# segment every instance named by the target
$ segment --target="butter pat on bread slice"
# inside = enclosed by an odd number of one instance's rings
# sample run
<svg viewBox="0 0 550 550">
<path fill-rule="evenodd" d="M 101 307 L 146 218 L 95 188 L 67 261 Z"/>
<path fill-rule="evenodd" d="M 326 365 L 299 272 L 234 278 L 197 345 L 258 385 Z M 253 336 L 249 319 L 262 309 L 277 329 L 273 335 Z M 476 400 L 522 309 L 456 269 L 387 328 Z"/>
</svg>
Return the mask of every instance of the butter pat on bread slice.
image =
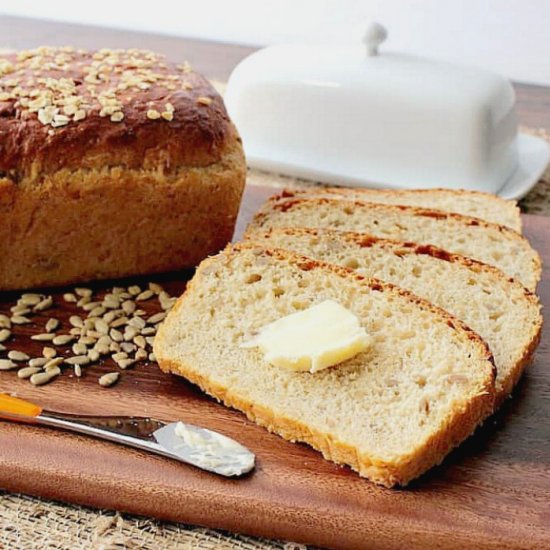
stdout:
<svg viewBox="0 0 550 550">
<path fill-rule="evenodd" d="M 316 372 L 343 362 L 366 350 L 370 342 L 368 335 L 360 325 L 356 316 L 334 300 L 326 300 L 305 310 L 292 313 L 275 321 L 260 329 L 259 334 L 250 340 L 241 344 L 241 348 L 259 348 L 264 352 L 266 361 L 270 364 L 295 371 Z"/>
</svg>

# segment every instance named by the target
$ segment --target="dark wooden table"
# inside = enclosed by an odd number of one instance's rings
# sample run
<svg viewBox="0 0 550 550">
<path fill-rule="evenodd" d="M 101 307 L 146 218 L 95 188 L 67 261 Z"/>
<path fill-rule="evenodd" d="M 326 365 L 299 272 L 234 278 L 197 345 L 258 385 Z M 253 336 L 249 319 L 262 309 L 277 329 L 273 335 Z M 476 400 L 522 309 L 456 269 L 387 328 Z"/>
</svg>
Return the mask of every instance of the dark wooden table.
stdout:
<svg viewBox="0 0 550 550">
<path fill-rule="evenodd" d="M 8 47 L 18 49 L 47 45 L 57 46 L 68 45 L 94 49 L 103 47 L 120 48 L 140 47 L 163 53 L 173 60 L 185 59 L 191 62 L 195 69 L 213 79 L 225 80 L 239 61 L 257 49 L 251 47 L 170 36 L 46 21 L 0 15 L 0 47 Z M 518 100 L 517 109 L 520 124 L 536 128 L 544 128 L 550 131 L 550 87 L 515 84 Z"/>
</svg>

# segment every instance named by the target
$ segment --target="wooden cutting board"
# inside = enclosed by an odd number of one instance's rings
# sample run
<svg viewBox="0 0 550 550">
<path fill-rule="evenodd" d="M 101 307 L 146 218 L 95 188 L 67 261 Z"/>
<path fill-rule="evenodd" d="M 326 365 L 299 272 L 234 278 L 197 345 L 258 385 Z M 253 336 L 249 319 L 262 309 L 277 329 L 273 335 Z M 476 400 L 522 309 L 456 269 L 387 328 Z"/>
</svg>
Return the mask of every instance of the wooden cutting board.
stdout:
<svg viewBox="0 0 550 550">
<path fill-rule="evenodd" d="M 179 419 L 221 431 L 241 441 L 257 454 L 257 468 L 249 477 L 237 480 L 224 479 L 172 461 L 108 443 L 46 429 L 0 422 L 0 487 L 10 491 L 234 531 L 337 548 L 550 548 L 550 346 L 546 327 L 537 356 L 512 397 L 479 431 L 436 468 L 404 490 L 390 490 L 377 487 L 348 470 L 321 459 L 321 455 L 304 445 L 291 444 L 247 421 L 241 414 L 221 406 L 181 379 L 162 374 L 153 363 L 125 372 L 120 384 L 108 389 L 98 386 L 97 375 L 113 370 L 113 364 L 89 367 L 81 380 L 65 375 L 50 385 L 37 388 L 17 378 L 14 372 L 0 372 L 0 392 L 15 392 L 23 398 L 33 399 L 46 407 L 73 413 L 147 415 L 167 421 Z M 542 255 L 546 266 L 550 265 L 550 218 L 524 215 L 525 233 Z M 248 187 L 239 222 L 239 231 L 272 189 Z M 174 294 L 182 291 L 189 273 L 131 280 L 136 283 L 152 280 L 162 282 Z M 16 339 L 8 345 L 39 356 L 40 345 L 25 336 L 32 328 L 16 329 Z M 64 289 L 55 291 L 56 316 L 65 321 L 72 312 L 60 297 Z M 545 306 L 550 305 L 550 277 L 547 267 L 539 289 Z M 17 295 L 6 294 L 0 297 L 0 312 L 8 312 Z M 101 283 L 93 288 L 109 288 L 112 284 Z"/>
</svg>

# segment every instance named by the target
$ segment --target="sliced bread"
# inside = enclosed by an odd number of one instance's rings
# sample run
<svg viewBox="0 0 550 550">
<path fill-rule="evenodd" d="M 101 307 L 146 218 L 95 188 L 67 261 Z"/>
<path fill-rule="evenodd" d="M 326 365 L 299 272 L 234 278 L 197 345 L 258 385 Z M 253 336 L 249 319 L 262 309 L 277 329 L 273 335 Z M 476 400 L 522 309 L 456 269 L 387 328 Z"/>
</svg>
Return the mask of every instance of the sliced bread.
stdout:
<svg viewBox="0 0 550 550">
<path fill-rule="evenodd" d="M 284 198 L 309 198 L 313 197 L 340 198 L 347 200 L 353 200 L 419 207 L 456 213 L 481 219 L 493 223 L 506 226 L 520 232 L 522 227 L 520 213 L 516 201 L 507 200 L 492 194 L 476 191 L 441 189 L 426 189 L 398 190 L 328 187 L 312 187 L 307 189 L 299 190 L 285 189 L 279 197 Z"/>
<path fill-rule="evenodd" d="M 303 199 L 299 198 L 290 198 L 283 200 L 266 202 L 256 215 L 247 229 L 246 237 L 250 238 L 252 233 L 278 227 L 301 227 L 324 228 L 365 233 L 378 237 L 433 245 L 451 252 L 469 257 L 498 268 L 511 277 L 517 278 L 529 290 L 534 291 L 541 274 L 541 262 L 537 253 L 525 238 L 509 228 L 462 215 L 413 207 L 322 198 Z"/>
<path fill-rule="evenodd" d="M 494 409 L 494 368 L 492 356 L 483 340 L 461 322 L 435 306 L 393 285 L 364 277 L 344 268 L 312 260 L 284 250 L 271 250 L 249 245 L 236 245 L 201 263 L 193 279 L 160 328 L 154 344 L 154 351 L 162 370 L 183 376 L 225 404 L 243 411 L 252 420 L 289 440 L 306 442 L 335 462 L 349 465 L 363 476 L 386 486 L 404 485 L 442 460 L 450 450 L 471 434 L 478 424 Z M 298 372 L 270 365 L 259 350 L 240 347 L 261 328 L 277 319 L 327 299 L 336 300 L 355 314 L 372 339 L 371 347 L 348 361 L 316 373 Z"/>
<path fill-rule="evenodd" d="M 262 247 L 288 249 L 315 259 L 348 267 L 367 277 L 377 278 L 400 286 L 446 310 L 463 321 L 486 341 L 494 356 L 497 369 L 496 387 L 497 407 L 512 390 L 530 359 L 539 341 L 542 324 L 539 299 L 518 282 L 504 275 L 500 270 L 465 257 L 448 253 L 438 248 L 376 238 L 360 234 L 318 229 L 282 228 L 254 235 L 255 242 Z"/>
</svg>

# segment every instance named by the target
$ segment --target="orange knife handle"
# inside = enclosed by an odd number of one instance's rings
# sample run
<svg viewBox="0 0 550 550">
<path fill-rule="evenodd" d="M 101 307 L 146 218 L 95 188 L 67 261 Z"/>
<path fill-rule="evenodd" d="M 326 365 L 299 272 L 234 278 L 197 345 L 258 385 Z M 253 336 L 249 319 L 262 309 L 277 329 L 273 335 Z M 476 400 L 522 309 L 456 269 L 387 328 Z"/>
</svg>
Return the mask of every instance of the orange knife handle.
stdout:
<svg viewBox="0 0 550 550">
<path fill-rule="evenodd" d="M 5 394 L 0 394 L 0 419 L 17 420 L 18 416 L 20 420 L 27 421 L 40 415 L 42 411 L 41 407 L 33 403 Z"/>
</svg>

